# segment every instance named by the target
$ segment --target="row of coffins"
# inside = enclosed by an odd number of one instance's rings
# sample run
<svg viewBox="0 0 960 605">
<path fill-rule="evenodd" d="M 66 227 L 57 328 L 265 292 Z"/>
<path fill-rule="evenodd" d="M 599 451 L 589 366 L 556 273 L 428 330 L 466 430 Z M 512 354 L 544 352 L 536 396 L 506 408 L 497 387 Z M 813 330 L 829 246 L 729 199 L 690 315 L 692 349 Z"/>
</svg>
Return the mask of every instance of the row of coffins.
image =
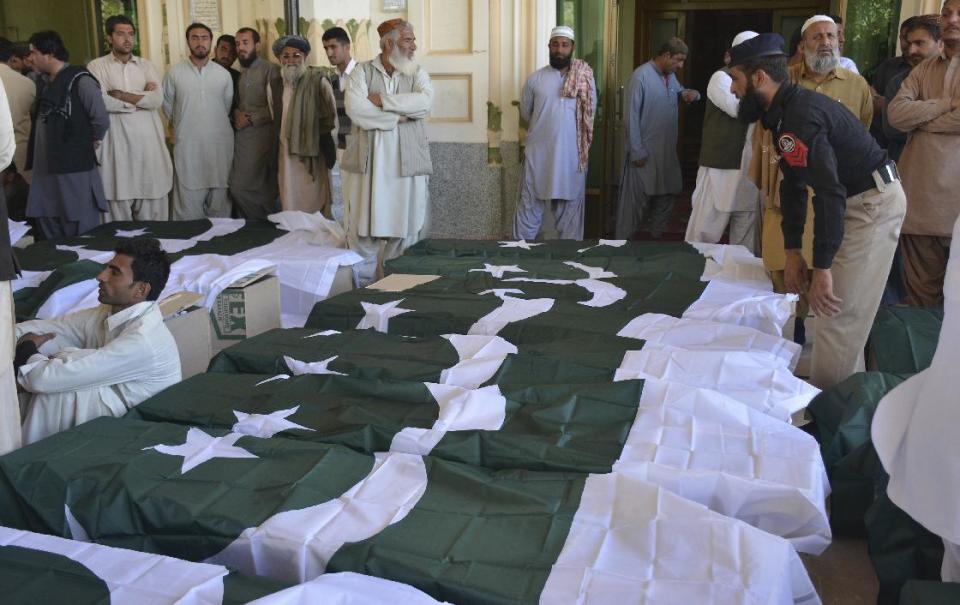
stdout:
<svg viewBox="0 0 960 605">
<path fill-rule="evenodd" d="M 835 536 L 867 537 L 870 558 L 879 580 L 879 603 L 883 605 L 913 602 L 936 602 L 945 595 L 956 594 L 956 588 L 935 586 L 922 582 L 904 588 L 909 580 L 939 580 L 944 549 L 942 541 L 893 503 L 885 493 L 888 478 L 872 442 L 871 429 L 874 413 L 885 395 L 915 374 L 929 367 L 937 347 L 944 309 L 889 306 L 879 309 L 868 343 L 868 365 L 874 370 L 857 374 L 818 395 L 807 408 L 814 420 L 832 490 L 830 502 L 830 523 Z"/>
<path fill-rule="evenodd" d="M 819 553 L 831 540 L 824 503 L 828 489 L 817 443 L 788 422 L 818 391 L 792 376 L 799 348 L 779 337 L 780 328 L 790 315 L 791 299 L 773 294 L 757 261 L 738 248 L 650 245 L 603 241 L 568 243 L 426 241 L 389 265 L 394 274 L 376 288 L 352 291 L 315 304 L 305 328 L 267 332 L 227 349 L 211 362 L 210 370 L 148 399 L 123 419 L 99 419 L 0 458 L 0 522 L 13 527 L 215 565 L 284 582 L 305 582 L 329 573 L 354 572 L 408 584 L 438 599 L 459 603 L 643 603 L 819 603 L 796 551 Z"/>
<path fill-rule="evenodd" d="M 65 313 L 96 306 L 98 293 L 95 278 L 109 259 L 119 241 L 139 236 L 157 238 L 173 262 L 170 276 L 161 298 L 183 290 L 200 294 L 203 306 L 210 309 L 221 292 L 240 278 L 266 270 L 273 271 L 279 281 L 280 313 L 284 325 L 300 326 L 314 304 L 329 295 L 336 280 L 352 282 L 351 266 L 360 260 L 359 255 L 345 248 L 345 238 L 339 226 L 317 214 L 288 211 L 271 215 L 268 220 L 252 220 L 219 218 L 182 221 L 113 222 L 102 225 L 79 237 L 40 241 L 15 251 L 23 275 L 12 283 L 18 320 L 55 318 Z"/>
</svg>

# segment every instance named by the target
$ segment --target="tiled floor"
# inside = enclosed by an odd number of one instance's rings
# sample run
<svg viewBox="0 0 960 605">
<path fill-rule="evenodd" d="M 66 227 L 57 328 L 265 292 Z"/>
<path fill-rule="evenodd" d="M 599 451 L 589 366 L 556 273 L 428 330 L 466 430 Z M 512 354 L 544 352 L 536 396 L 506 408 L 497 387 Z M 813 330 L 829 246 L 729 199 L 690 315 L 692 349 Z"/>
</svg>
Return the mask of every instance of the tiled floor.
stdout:
<svg viewBox="0 0 960 605">
<path fill-rule="evenodd" d="M 868 556 L 865 539 L 835 538 L 829 548 L 819 556 L 801 555 L 810 577 L 824 605 L 872 605 L 876 603 L 879 586 Z"/>
</svg>

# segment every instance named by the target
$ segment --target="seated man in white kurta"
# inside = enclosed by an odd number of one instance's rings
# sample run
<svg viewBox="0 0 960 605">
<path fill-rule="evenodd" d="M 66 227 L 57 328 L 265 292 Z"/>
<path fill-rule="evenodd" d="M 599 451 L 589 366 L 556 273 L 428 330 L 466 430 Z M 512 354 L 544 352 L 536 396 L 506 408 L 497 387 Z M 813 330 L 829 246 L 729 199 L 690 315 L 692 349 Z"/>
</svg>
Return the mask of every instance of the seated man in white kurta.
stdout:
<svg viewBox="0 0 960 605">
<path fill-rule="evenodd" d="M 381 51 L 372 61 L 358 64 L 350 76 L 345 95 L 345 109 L 354 126 L 341 164 L 344 201 L 344 219 L 349 247 L 365 258 L 357 270 L 361 286 L 383 276 L 383 263 L 403 253 L 405 248 L 419 241 L 426 227 L 429 196 L 428 181 L 432 166 L 424 122 L 429 114 L 433 97 L 429 74 L 415 62 L 416 40 L 412 26 L 402 19 L 392 19 L 378 26 Z"/>
<path fill-rule="evenodd" d="M 331 218 L 332 194 L 331 170 L 336 162 L 336 142 L 337 126 L 336 101 L 331 83 L 318 69 L 306 66 L 306 61 L 311 49 L 310 43 L 301 36 L 284 36 L 275 43 L 274 51 L 281 64 L 283 87 L 281 108 L 272 106 L 273 93 L 268 82 L 268 97 L 275 122 L 280 121 L 279 171 L 278 178 L 282 210 L 298 210 L 311 213 L 321 210 L 326 218 Z"/>
<path fill-rule="evenodd" d="M 181 368 L 177 345 L 166 326 L 156 301 L 165 285 L 170 271 L 170 261 L 157 240 L 150 238 L 136 238 L 118 243 L 115 256 L 98 276 L 100 306 L 66 315 L 58 319 L 29 321 L 17 325 L 17 351 L 15 363 L 19 385 L 30 394 L 23 427 L 23 443 L 27 444 L 101 416 L 120 416 L 150 396 L 181 380 Z"/>
</svg>

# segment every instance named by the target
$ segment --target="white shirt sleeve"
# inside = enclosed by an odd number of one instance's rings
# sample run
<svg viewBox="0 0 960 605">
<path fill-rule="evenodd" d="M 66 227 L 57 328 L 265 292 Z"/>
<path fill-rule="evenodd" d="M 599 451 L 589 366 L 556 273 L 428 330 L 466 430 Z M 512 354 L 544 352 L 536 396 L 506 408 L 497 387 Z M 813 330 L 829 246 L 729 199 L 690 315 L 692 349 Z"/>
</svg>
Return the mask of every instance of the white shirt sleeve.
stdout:
<svg viewBox="0 0 960 605">
<path fill-rule="evenodd" d="M 714 73 L 709 82 L 707 90 L 707 96 L 710 101 L 725 113 L 736 119 L 739 109 L 739 102 L 735 95 L 729 90 L 733 79 L 724 71 L 718 71 Z"/>
<path fill-rule="evenodd" d="M 5 90 L 0 81 L 0 170 L 4 169 L 11 164 L 15 150 L 15 141 L 13 125 L 10 108 Z"/>
</svg>

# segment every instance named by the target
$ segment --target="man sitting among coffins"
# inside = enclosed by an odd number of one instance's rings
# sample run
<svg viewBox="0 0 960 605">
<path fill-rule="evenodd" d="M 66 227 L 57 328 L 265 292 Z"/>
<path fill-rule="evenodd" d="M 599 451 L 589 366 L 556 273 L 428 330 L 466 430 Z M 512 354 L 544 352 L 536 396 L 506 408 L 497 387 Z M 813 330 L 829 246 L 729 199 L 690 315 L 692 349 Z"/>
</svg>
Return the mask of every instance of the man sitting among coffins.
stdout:
<svg viewBox="0 0 960 605">
<path fill-rule="evenodd" d="M 24 416 L 23 443 L 27 444 L 101 416 L 120 416 L 150 396 L 181 380 L 181 365 L 176 342 L 165 325 L 157 301 L 170 273 L 170 261 L 157 240 L 150 238 L 122 240 L 115 248 L 115 255 L 98 276 L 100 305 L 51 320 L 35 320 L 18 324 L 15 365 L 19 386 L 30 395 Z"/>
</svg>

